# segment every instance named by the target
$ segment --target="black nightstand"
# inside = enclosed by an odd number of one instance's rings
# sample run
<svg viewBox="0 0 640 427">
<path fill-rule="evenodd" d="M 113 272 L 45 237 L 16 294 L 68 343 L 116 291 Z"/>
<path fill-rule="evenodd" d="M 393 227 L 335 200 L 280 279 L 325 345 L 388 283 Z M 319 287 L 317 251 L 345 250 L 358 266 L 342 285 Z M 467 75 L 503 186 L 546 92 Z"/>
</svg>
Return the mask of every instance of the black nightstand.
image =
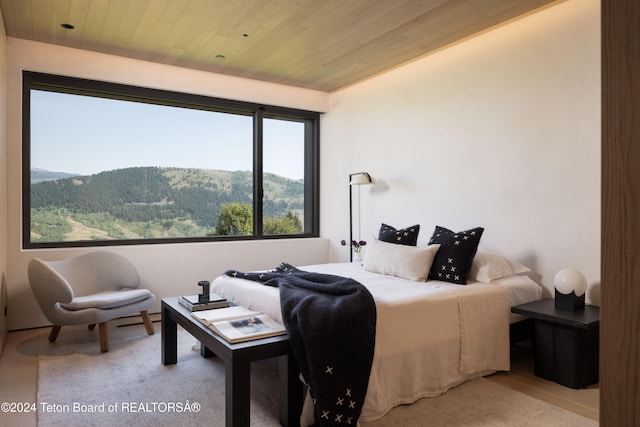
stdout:
<svg viewBox="0 0 640 427">
<path fill-rule="evenodd" d="M 515 306 L 511 308 L 512 312 L 526 316 L 534 320 L 533 348 L 534 352 L 534 373 L 538 376 L 575 389 L 579 389 L 598 382 L 599 354 L 599 307 L 587 305 L 584 310 L 575 311 L 556 309 L 553 299 L 545 299 L 529 303 Z"/>
</svg>

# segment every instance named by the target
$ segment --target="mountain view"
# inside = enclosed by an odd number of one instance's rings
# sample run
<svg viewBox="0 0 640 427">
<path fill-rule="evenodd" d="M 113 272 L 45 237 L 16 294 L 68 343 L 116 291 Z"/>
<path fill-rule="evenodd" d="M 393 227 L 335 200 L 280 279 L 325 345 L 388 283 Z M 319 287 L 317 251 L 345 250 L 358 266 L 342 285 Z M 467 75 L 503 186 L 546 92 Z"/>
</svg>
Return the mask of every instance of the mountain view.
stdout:
<svg viewBox="0 0 640 427">
<path fill-rule="evenodd" d="M 48 181 L 61 179 L 65 178 L 78 176 L 78 174 L 67 173 L 63 172 L 54 172 L 36 168 L 31 168 L 31 184 L 33 184 L 44 181 Z"/>
<path fill-rule="evenodd" d="M 221 235 L 216 230 L 221 212 L 225 206 L 243 206 L 250 215 L 253 195 L 253 176 L 251 171 L 231 171 L 198 169 L 148 167 L 132 167 L 83 176 L 33 169 L 31 173 L 31 242 L 41 242 L 116 239 L 140 239 Z M 265 174 L 263 211 L 265 222 L 286 218 L 300 224 L 304 202 L 304 186 L 302 180 L 295 180 L 272 174 Z"/>
</svg>

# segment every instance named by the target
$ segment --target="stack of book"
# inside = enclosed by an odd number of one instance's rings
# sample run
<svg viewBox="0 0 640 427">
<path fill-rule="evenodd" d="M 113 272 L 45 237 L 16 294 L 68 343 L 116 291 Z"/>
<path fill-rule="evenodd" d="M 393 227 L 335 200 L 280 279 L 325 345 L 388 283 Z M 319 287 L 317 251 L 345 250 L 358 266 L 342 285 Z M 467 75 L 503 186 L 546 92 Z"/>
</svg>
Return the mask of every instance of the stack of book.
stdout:
<svg viewBox="0 0 640 427">
<path fill-rule="evenodd" d="M 199 295 L 191 295 L 183 296 L 179 299 L 179 303 L 186 307 L 191 311 L 198 311 L 223 308 L 229 307 L 229 303 L 226 299 L 219 296 L 215 294 L 211 293 L 208 302 L 199 302 Z"/>
<path fill-rule="evenodd" d="M 230 343 L 234 343 L 287 334 L 283 325 L 277 322 L 271 317 L 265 314 L 251 310 L 242 306 L 234 306 L 225 308 L 193 312 L 192 316 L 201 322 Z"/>
</svg>

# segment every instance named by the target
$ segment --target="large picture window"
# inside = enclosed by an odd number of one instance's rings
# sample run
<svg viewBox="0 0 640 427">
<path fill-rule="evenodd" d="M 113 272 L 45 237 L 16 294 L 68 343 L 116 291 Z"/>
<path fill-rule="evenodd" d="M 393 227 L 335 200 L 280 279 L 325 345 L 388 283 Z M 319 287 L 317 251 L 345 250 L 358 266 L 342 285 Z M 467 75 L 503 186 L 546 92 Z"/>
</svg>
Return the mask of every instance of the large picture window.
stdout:
<svg viewBox="0 0 640 427">
<path fill-rule="evenodd" d="M 23 73 L 23 244 L 24 248 L 133 244 L 290 237 L 312 237 L 318 235 L 318 113 L 110 83 L 28 72 Z"/>
</svg>

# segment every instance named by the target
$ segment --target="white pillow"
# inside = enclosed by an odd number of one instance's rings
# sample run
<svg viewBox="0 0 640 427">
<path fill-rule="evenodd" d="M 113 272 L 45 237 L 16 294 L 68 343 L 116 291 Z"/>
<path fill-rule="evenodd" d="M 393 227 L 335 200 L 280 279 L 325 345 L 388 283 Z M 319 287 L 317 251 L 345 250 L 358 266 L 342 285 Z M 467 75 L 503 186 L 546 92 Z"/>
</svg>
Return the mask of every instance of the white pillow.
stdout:
<svg viewBox="0 0 640 427">
<path fill-rule="evenodd" d="M 504 256 L 496 254 L 484 252 L 477 252 L 473 260 L 469 275 L 469 279 L 487 283 L 496 279 L 515 274 L 530 272 L 530 269 L 516 261 Z"/>
<path fill-rule="evenodd" d="M 380 240 L 374 237 L 371 243 L 367 248 L 364 259 L 364 268 L 366 271 L 389 275 L 414 281 L 426 281 L 435 255 L 441 245 L 436 244 L 425 247 L 420 247 L 389 243 Z"/>
</svg>

